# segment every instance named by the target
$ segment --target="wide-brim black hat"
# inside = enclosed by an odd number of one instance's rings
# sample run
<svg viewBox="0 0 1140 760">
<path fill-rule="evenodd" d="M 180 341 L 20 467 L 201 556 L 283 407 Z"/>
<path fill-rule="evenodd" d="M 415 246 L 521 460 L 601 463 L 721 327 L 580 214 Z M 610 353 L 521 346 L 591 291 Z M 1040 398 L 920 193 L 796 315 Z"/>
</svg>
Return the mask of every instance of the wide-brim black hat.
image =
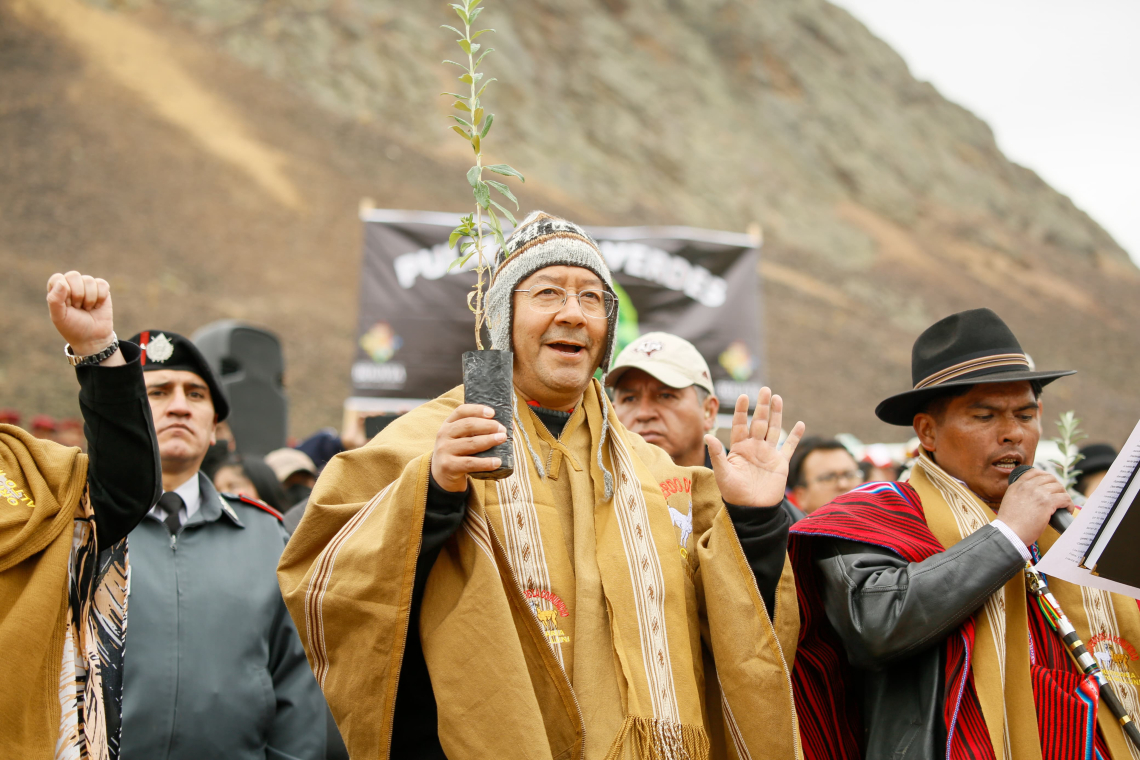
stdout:
<svg viewBox="0 0 1140 760">
<path fill-rule="evenodd" d="M 200 376 L 209 388 L 217 420 L 221 422 L 228 417 L 230 409 L 228 398 L 221 383 L 202 353 L 191 340 L 171 331 L 155 330 L 147 330 L 137 334 L 129 340 L 141 348 L 141 361 L 143 371 L 167 370 L 180 370 L 192 372 Z"/>
<path fill-rule="evenodd" d="M 1042 386 L 1060 377 L 1075 374 L 1075 370 L 1035 371 L 1010 328 L 991 309 L 975 309 L 954 314 L 935 323 L 918 337 L 912 351 L 912 390 L 889 397 L 877 406 L 876 415 L 887 423 L 903 426 L 912 426 L 914 417 L 930 401 L 942 394 L 949 388 L 982 384 L 1035 381 Z"/>
</svg>

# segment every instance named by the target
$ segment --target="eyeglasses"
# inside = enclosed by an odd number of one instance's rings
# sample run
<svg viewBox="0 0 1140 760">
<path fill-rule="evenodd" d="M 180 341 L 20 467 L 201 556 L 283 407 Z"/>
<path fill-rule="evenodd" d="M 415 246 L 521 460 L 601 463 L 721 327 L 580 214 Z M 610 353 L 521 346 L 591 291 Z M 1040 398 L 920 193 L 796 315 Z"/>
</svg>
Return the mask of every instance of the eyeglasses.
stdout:
<svg viewBox="0 0 1140 760">
<path fill-rule="evenodd" d="M 853 470 L 832 472 L 821 475 L 813 479 L 813 482 L 819 484 L 830 484 L 842 481 L 851 482 L 862 481 L 862 473 L 858 468 Z"/>
<path fill-rule="evenodd" d="M 526 294 L 525 299 L 532 310 L 538 313 L 554 313 L 560 311 L 570 297 L 576 297 L 583 314 L 589 318 L 600 319 L 607 318 L 612 314 L 618 299 L 613 293 L 599 289 L 590 289 L 572 293 L 561 287 L 552 285 L 537 285 L 528 290 L 517 290 L 513 292 Z"/>
</svg>

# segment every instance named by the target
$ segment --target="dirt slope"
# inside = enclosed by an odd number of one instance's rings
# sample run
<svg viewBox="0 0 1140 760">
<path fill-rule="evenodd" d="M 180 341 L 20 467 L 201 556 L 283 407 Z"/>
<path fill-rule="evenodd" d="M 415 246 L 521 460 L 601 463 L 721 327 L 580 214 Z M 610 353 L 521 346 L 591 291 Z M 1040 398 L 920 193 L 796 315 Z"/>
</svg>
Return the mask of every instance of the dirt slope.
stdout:
<svg viewBox="0 0 1140 760">
<path fill-rule="evenodd" d="M 741 230 L 756 220 L 765 228 L 763 290 L 771 380 L 813 431 L 895 440 L 906 434 L 873 420 L 874 403 L 909 384 L 909 347 L 922 327 L 954 310 L 989 305 L 1009 321 L 1039 365 L 1082 370 L 1047 393 L 1047 413 L 1075 407 L 1094 436 L 1119 442 L 1140 414 L 1136 385 L 1140 274 L 1103 229 L 1032 173 L 1005 160 L 986 125 L 911 77 L 901 59 L 844 12 L 819 0 L 633 2 L 629 0 L 494 1 L 486 16 L 499 31 L 489 69 L 503 85 L 492 98 L 499 155 L 529 176 L 521 200 L 592 224 L 673 223 Z M 285 339 L 294 433 L 338 422 L 352 348 L 360 233 L 355 210 L 362 195 L 390 207 L 459 210 L 466 206 L 463 145 L 447 136 L 439 90 L 450 89 L 440 60 L 447 55 L 446 3 L 176 0 L 89 5 L 76 0 L 0 0 L 0 251 L 5 307 L 0 313 L 0 406 L 73 415 L 75 390 L 43 307 L 41 290 L 50 272 L 70 266 L 111 275 L 121 334 L 157 325 L 187 332 L 218 317 L 238 317 L 272 327 Z"/>
</svg>

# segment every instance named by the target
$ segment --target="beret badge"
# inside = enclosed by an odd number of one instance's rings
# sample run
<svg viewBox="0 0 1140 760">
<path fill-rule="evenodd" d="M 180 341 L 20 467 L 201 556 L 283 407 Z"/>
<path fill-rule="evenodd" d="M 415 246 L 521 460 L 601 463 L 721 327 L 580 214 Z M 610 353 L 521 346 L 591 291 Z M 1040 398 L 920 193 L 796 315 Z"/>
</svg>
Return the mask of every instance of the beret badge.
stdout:
<svg viewBox="0 0 1140 760">
<path fill-rule="evenodd" d="M 165 335 L 161 333 L 151 339 L 146 347 L 147 357 L 148 362 L 162 363 L 169 359 L 173 354 L 174 348 L 172 343 Z"/>
</svg>

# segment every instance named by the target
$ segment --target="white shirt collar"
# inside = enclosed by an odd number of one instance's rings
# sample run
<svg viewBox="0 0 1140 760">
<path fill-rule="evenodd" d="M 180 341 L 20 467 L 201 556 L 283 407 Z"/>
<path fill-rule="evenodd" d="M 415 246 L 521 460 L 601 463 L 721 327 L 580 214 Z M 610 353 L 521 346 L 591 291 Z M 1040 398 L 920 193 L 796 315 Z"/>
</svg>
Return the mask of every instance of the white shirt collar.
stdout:
<svg viewBox="0 0 1140 760">
<path fill-rule="evenodd" d="M 185 524 L 199 509 L 201 505 L 201 490 L 199 480 L 199 475 L 197 472 L 181 485 L 174 489 L 174 493 L 179 494 L 185 506 L 179 511 L 180 523 Z M 166 514 L 159 505 L 155 505 L 148 514 L 161 521 L 165 519 Z"/>
<path fill-rule="evenodd" d="M 183 522 L 190 519 L 200 508 L 201 500 L 201 491 L 199 481 L 198 473 L 196 473 L 184 483 L 174 490 L 182 499 L 185 505 L 185 515 Z"/>
</svg>

